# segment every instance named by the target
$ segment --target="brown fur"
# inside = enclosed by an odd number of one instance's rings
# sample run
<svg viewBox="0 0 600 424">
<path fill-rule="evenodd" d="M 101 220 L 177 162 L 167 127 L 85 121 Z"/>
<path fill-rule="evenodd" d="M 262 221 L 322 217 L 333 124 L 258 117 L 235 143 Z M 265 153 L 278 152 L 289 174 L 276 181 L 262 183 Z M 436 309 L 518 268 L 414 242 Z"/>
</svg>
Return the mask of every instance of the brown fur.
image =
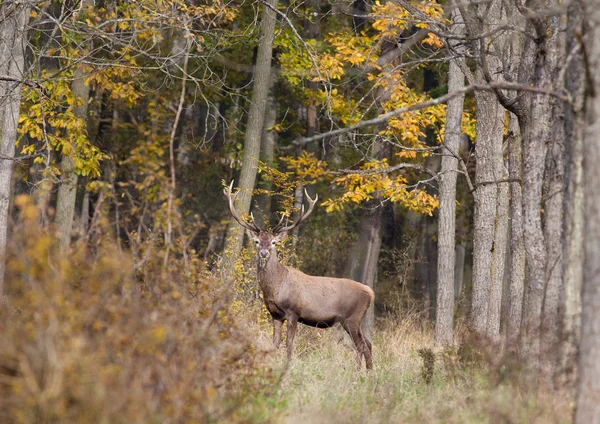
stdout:
<svg viewBox="0 0 600 424">
<path fill-rule="evenodd" d="M 273 342 L 277 348 L 281 340 L 281 328 L 284 321 L 288 320 L 288 327 L 286 344 L 288 357 L 292 357 L 293 341 L 298 322 L 320 328 L 327 328 L 340 323 L 352 338 L 357 350 L 359 367 L 364 356 L 367 369 L 372 369 L 372 345 L 362 331 L 360 325 L 370 305 L 374 300 L 374 292 L 367 286 L 349 279 L 326 277 L 310 276 L 293 267 L 285 266 L 278 262 L 275 245 L 285 237 L 285 233 L 277 235 L 267 232 L 254 233 L 248 230 L 248 235 L 256 242 L 259 254 L 258 267 L 258 281 L 263 294 L 265 304 L 272 316 L 274 328 Z"/>
<path fill-rule="evenodd" d="M 224 194 L 227 198 L 232 216 L 240 225 L 246 228 L 248 236 L 255 242 L 258 250 L 258 281 L 263 294 L 265 304 L 272 316 L 274 329 L 273 339 L 276 349 L 280 346 L 283 321 L 288 321 L 286 344 L 288 359 L 292 356 L 294 338 L 298 322 L 315 327 L 330 327 L 338 323 L 347 331 L 356 346 L 358 363 L 360 368 L 364 356 L 367 369 L 372 369 L 372 345 L 361 329 L 361 323 L 370 305 L 374 300 L 374 293 L 370 288 L 360 283 L 347 279 L 311 276 L 305 274 L 297 269 L 280 264 L 277 258 L 276 245 L 286 237 L 287 233 L 295 228 L 311 214 L 318 199 L 317 195 L 313 200 L 305 193 L 309 208 L 305 213 L 303 205 L 298 218 L 292 225 L 283 225 L 284 215 L 271 232 L 262 231 L 256 224 L 252 215 L 250 221 L 241 217 L 235 208 L 234 203 L 239 191 L 233 194 L 233 180 L 228 187 L 224 188 Z"/>
</svg>

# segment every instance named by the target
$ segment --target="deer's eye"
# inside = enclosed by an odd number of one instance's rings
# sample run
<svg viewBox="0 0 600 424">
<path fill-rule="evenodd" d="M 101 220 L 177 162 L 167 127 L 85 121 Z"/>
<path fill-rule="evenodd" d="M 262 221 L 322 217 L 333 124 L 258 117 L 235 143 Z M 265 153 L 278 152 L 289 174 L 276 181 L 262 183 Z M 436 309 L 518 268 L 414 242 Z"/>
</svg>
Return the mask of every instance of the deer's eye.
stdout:
<svg viewBox="0 0 600 424">
<path fill-rule="evenodd" d="M 277 240 L 272 240 L 271 242 L 271 246 L 272 244 L 273 246 L 277 244 Z"/>
</svg>

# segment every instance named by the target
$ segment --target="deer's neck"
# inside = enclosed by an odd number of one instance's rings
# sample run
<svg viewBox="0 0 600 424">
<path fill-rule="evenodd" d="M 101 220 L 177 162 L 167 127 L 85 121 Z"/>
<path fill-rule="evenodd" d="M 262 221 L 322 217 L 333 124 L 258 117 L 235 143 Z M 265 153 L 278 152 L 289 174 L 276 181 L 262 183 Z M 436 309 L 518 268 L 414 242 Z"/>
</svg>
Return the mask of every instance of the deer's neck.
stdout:
<svg viewBox="0 0 600 424">
<path fill-rule="evenodd" d="M 285 282 L 287 270 L 285 266 L 279 263 L 276 252 L 273 253 L 265 264 L 262 266 L 259 259 L 257 273 L 259 284 L 263 292 L 263 297 L 267 300 L 275 300 L 278 293 Z"/>
</svg>

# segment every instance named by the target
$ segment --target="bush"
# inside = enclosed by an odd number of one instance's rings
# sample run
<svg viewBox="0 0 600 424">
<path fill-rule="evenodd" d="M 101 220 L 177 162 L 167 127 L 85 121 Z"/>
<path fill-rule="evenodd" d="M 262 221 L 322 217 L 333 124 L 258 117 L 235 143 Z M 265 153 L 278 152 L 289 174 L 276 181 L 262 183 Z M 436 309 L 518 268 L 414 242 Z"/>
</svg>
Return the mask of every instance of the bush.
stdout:
<svg viewBox="0 0 600 424">
<path fill-rule="evenodd" d="M 259 394 L 271 377 L 258 373 L 255 362 L 260 356 L 247 334 L 250 329 L 239 323 L 245 321 L 228 309 L 228 294 L 219 281 L 202 272 L 200 261 L 186 259 L 186 265 L 173 253 L 166 267 L 136 268 L 132 258 L 109 241 L 102 242 L 92 250 L 80 245 L 64 260 L 56 253 L 53 235 L 40 227 L 37 209 L 29 197 L 19 196 L 16 202 L 19 212 L 7 260 L 5 300 L 0 311 L 0 422 L 162 422 L 236 420 L 239 408 Z M 163 264 L 162 258 L 150 257 L 146 264 Z M 152 285 L 144 277 L 152 273 Z"/>
</svg>

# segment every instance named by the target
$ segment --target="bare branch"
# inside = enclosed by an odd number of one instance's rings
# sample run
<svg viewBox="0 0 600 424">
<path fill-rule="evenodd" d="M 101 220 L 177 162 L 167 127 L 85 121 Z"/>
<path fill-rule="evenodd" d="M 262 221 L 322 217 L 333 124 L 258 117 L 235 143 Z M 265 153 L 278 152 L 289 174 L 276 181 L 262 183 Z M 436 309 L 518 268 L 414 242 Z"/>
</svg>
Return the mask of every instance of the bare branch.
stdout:
<svg viewBox="0 0 600 424">
<path fill-rule="evenodd" d="M 413 111 L 420 110 L 445 103 L 450 100 L 458 96 L 476 91 L 494 91 L 498 89 L 524 91 L 547 95 L 557 98 L 569 104 L 572 104 L 570 97 L 564 94 L 551 90 L 540 87 L 535 87 L 516 83 L 504 82 L 497 82 L 486 84 L 472 84 L 460 90 L 423 102 L 399 108 L 381 115 L 379 117 L 363 121 L 355 125 L 330 131 L 312 136 L 299 139 L 293 142 L 294 145 L 303 146 L 309 143 L 351 132 L 359 129 L 383 123 L 394 117 Z"/>
</svg>

